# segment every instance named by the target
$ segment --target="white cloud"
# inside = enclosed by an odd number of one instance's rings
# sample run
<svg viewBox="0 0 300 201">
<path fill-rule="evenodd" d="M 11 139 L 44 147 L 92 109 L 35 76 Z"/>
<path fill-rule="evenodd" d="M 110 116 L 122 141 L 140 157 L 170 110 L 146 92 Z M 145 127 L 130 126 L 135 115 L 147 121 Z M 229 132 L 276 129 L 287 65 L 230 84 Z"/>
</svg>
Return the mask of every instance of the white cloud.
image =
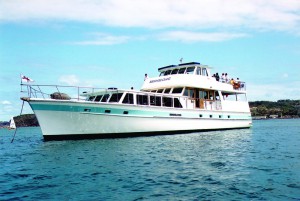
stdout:
<svg viewBox="0 0 300 201">
<path fill-rule="evenodd" d="M 59 78 L 59 82 L 61 82 L 61 83 L 69 85 L 74 86 L 79 84 L 79 80 L 76 75 L 64 75 Z"/>
<path fill-rule="evenodd" d="M 288 78 L 289 77 L 288 73 L 284 73 L 282 76 L 284 77 L 282 78 Z"/>
<path fill-rule="evenodd" d="M 159 37 L 159 39 L 164 40 L 176 40 L 184 42 L 194 42 L 203 41 L 216 42 L 228 40 L 236 38 L 246 37 L 248 36 L 247 34 L 235 33 L 221 33 L 216 32 L 210 33 L 194 32 L 180 31 L 169 31 L 171 32 L 166 32 L 161 34 Z"/>
<path fill-rule="evenodd" d="M 300 0 L 233 0 L 229 1 L 223 0 L 167 0 L 163 1 L 159 0 L 109 0 L 111 1 L 81 0 L 10 0 L 0 2 L 0 21 L 48 20 L 80 21 L 83 22 L 98 23 L 110 26 L 127 27 L 165 28 L 170 27 L 185 28 L 189 27 L 195 30 L 220 27 L 229 28 L 241 28 L 264 30 L 277 30 L 293 32 L 299 30 L 300 22 Z"/>
<path fill-rule="evenodd" d="M 115 36 L 103 33 L 94 33 L 92 34 L 95 39 L 91 40 L 86 40 L 82 41 L 72 42 L 69 44 L 80 45 L 111 45 L 124 43 L 128 41 L 129 39 L 129 37 L 125 36 Z"/>
<path fill-rule="evenodd" d="M 263 100 L 272 101 L 276 101 L 282 99 L 284 99 L 299 100 L 300 94 L 300 90 L 298 86 L 300 86 L 300 82 L 299 81 L 295 81 L 287 84 L 282 83 L 274 84 L 262 84 L 260 85 L 252 83 L 247 84 L 248 99 L 251 101 Z"/>
<path fill-rule="evenodd" d="M 2 101 L 1 100 L 1 104 L 6 105 L 11 105 L 12 103 L 10 101 L 6 100 Z"/>
</svg>

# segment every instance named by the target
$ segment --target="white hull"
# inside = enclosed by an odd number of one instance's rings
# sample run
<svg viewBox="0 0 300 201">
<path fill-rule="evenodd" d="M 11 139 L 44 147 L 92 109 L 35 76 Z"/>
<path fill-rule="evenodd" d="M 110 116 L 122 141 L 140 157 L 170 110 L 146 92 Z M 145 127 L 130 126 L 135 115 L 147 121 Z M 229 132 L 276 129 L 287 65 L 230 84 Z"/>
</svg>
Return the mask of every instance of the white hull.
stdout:
<svg viewBox="0 0 300 201">
<path fill-rule="evenodd" d="M 37 117 L 42 130 L 43 135 L 46 140 L 81 138 L 116 137 L 121 137 L 145 135 L 149 135 L 169 133 L 181 133 L 205 130 L 215 130 L 241 128 L 249 128 L 251 125 L 251 118 L 246 118 L 247 113 L 231 113 L 219 111 L 210 111 L 198 110 L 198 111 L 171 109 L 158 110 L 154 108 L 132 107 L 133 106 L 122 107 L 119 105 L 106 105 L 106 107 L 111 109 L 129 111 L 129 114 L 113 114 L 81 112 L 76 108 L 77 112 L 71 111 L 35 110 L 33 105 L 33 109 Z M 84 106 L 84 104 L 74 106 L 77 104 L 69 104 L 71 108 Z M 169 116 L 169 114 L 180 114 L 183 116 Z M 236 118 L 233 116 L 241 116 L 243 114 L 245 118 Z M 140 112 L 135 114 L 131 114 L 133 110 Z M 202 117 L 198 116 L 201 112 Z M 227 117 L 231 115 L 231 119 Z"/>
</svg>

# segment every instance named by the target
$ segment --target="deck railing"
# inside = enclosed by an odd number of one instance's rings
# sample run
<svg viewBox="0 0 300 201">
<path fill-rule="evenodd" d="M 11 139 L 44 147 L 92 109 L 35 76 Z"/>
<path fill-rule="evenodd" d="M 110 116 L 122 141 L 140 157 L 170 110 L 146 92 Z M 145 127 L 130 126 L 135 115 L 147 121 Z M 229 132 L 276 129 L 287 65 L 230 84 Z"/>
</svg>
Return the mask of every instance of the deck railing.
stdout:
<svg viewBox="0 0 300 201">
<path fill-rule="evenodd" d="M 81 96 L 85 93 L 92 93 L 98 90 L 106 90 L 103 88 L 88 87 L 74 86 L 54 85 L 40 85 L 26 84 L 22 83 L 21 86 L 21 92 L 26 93 L 28 97 L 39 98 L 41 98 L 45 99 L 50 98 L 51 94 L 58 92 L 58 94 L 67 94 L 73 100 L 81 100 L 86 99 Z"/>
</svg>

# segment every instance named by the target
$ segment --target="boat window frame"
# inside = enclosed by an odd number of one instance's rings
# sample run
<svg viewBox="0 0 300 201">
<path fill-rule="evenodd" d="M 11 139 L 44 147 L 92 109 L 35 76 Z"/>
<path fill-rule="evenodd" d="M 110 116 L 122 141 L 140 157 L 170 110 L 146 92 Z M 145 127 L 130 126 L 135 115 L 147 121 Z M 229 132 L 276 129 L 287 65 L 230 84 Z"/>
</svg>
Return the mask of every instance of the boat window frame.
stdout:
<svg viewBox="0 0 300 201">
<path fill-rule="evenodd" d="M 106 93 L 108 94 L 103 94 L 103 95 L 100 101 L 98 102 L 109 102 L 108 101 L 110 97 L 110 94 Z M 106 98 L 106 100 L 104 101 L 104 98 Z"/>
<path fill-rule="evenodd" d="M 122 92 L 118 92 L 120 93 L 112 93 L 108 101 L 108 102 L 113 103 L 118 103 L 121 99 L 124 93 Z M 116 99 L 114 101 L 113 97 L 114 99 L 116 95 Z"/>
<path fill-rule="evenodd" d="M 171 76 L 172 75 L 178 74 L 179 69 L 175 68 L 177 69 L 173 69 L 171 72 Z"/>
<path fill-rule="evenodd" d="M 166 72 L 165 70 L 164 76 L 170 75 L 172 71 L 173 70 L 167 70 Z"/>
<path fill-rule="evenodd" d="M 202 68 L 202 76 L 208 76 L 208 73 L 207 68 Z"/>
<path fill-rule="evenodd" d="M 175 87 L 177 88 L 173 88 L 172 93 L 173 94 L 182 94 L 182 92 L 184 88 L 182 87 Z M 181 89 L 180 92 L 177 92 L 177 90 L 178 90 Z"/>
<path fill-rule="evenodd" d="M 148 106 L 149 104 L 149 98 L 148 94 L 136 94 L 136 103 L 137 105 L 141 105 Z M 139 97 L 142 97 L 142 99 L 141 101 Z M 144 99 L 145 97 L 145 101 Z"/>
<path fill-rule="evenodd" d="M 163 92 L 165 94 L 169 94 L 171 90 L 171 88 L 165 88 Z"/>
<path fill-rule="evenodd" d="M 103 99 L 103 94 L 99 95 L 97 95 L 94 99 L 93 101 L 96 102 L 101 102 L 102 97 Z M 97 98 L 99 97 L 100 97 L 98 101 Z"/>
<path fill-rule="evenodd" d="M 134 104 L 134 94 L 132 93 L 126 93 L 122 101 L 122 104 Z M 126 100 L 128 102 L 123 102 Z"/>
<path fill-rule="evenodd" d="M 173 99 L 173 104 L 174 108 L 183 108 L 183 107 L 179 99 L 181 98 L 175 97 Z"/>
<path fill-rule="evenodd" d="M 200 67 L 196 67 L 196 75 L 202 75 L 202 68 Z"/>
<path fill-rule="evenodd" d="M 173 108 L 173 101 L 174 103 L 173 97 L 165 96 L 163 96 L 162 99 L 162 106 L 164 107 L 166 107 L 171 108 L 169 107 Z M 167 99 L 171 101 L 166 101 Z M 168 105 L 165 104 L 168 103 Z"/>
<path fill-rule="evenodd" d="M 150 95 L 149 98 L 150 106 L 161 107 L 162 105 L 162 96 Z"/>
<path fill-rule="evenodd" d="M 178 74 L 185 74 L 186 70 L 186 67 L 182 68 L 181 67 L 178 71 Z M 184 69 L 183 72 L 180 70 Z"/>
<path fill-rule="evenodd" d="M 183 96 L 186 96 L 190 98 L 194 98 L 195 96 L 195 92 L 194 88 L 185 88 L 183 94 Z"/>
<path fill-rule="evenodd" d="M 184 74 L 190 74 L 190 75 L 194 74 L 196 66 L 195 68 L 195 66 L 191 66 L 186 68 L 186 73 Z M 192 69 L 193 67 L 193 71 L 189 71 L 187 70 Z"/>
<path fill-rule="evenodd" d="M 93 102 L 96 97 L 95 95 L 91 96 L 88 96 L 86 100 L 87 101 L 92 101 Z"/>
<path fill-rule="evenodd" d="M 163 93 L 164 89 L 158 89 L 156 93 Z"/>
</svg>

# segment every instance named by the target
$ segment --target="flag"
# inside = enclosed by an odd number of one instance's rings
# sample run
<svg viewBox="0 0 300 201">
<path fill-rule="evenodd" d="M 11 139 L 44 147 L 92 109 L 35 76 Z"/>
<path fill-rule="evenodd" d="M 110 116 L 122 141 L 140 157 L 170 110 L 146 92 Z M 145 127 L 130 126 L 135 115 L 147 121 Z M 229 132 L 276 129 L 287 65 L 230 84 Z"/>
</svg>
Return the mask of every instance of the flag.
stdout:
<svg viewBox="0 0 300 201">
<path fill-rule="evenodd" d="M 34 80 L 30 78 L 23 75 L 21 75 L 21 81 L 24 82 L 34 82 Z"/>
</svg>

